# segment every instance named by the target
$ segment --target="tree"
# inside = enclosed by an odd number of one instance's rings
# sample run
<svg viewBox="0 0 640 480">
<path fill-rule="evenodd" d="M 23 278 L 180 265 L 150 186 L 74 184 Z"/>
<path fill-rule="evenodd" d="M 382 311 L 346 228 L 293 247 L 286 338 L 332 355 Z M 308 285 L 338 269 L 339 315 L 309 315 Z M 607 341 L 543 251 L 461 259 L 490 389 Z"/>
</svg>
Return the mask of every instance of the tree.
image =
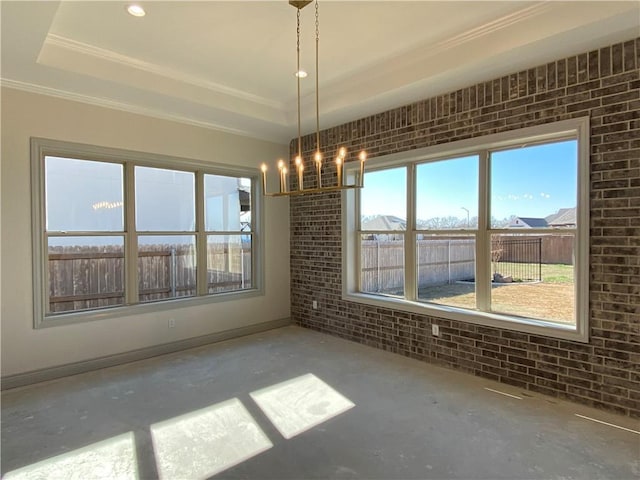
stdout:
<svg viewBox="0 0 640 480">
<path fill-rule="evenodd" d="M 502 257 L 504 246 L 503 239 L 503 235 L 496 235 L 492 237 L 491 246 L 491 260 L 493 268 L 494 276 L 497 272 L 498 267 L 497 265 L 500 261 Z"/>
</svg>

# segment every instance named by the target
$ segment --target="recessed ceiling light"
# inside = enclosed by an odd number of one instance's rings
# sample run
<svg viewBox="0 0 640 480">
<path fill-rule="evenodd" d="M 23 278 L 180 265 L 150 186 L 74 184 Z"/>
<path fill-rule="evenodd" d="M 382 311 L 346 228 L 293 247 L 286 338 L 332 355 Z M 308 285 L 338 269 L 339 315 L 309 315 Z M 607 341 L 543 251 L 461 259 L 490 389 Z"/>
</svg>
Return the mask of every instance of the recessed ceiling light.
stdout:
<svg viewBox="0 0 640 480">
<path fill-rule="evenodd" d="M 136 4 L 132 4 L 127 7 L 127 11 L 130 15 L 138 17 L 142 17 L 146 15 L 146 13 L 142 6 Z"/>
<path fill-rule="evenodd" d="M 306 78 L 308 74 L 307 73 L 307 72 L 303 70 L 300 70 L 294 74 L 296 77 L 301 78 Z"/>
</svg>

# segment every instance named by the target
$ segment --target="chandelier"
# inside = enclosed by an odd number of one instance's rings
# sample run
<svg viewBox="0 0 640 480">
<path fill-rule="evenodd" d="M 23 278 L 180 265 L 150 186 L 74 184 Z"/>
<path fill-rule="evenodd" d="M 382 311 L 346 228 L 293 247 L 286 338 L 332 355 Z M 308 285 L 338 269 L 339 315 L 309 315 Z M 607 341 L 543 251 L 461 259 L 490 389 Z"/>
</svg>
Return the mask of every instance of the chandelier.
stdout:
<svg viewBox="0 0 640 480">
<path fill-rule="evenodd" d="M 363 188 L 364 172 L 364 166 L 367 156 L 365 150 L 359 153 L 360 166 L 359 175 L 354 184 L 345 184 L 344 167 L 348 151 L 343 146 L 339 148 L 335 159 L 337 183 L 324 186 L 322 181 L 323 157 L 320 147 L 319 94 L 319 63 L 318 59 L 319 39 L 318 0 L 315 0 L 315 67 L 316 133 L 316 148 L 313 158 L 313 164 L 316 172 L 317 186 L 313 188 L 304 188 L 304 177 L 305 163 L 302 154 L 301 128 L 300 85 L 301 78 L 305 76 L 300 69 L 300 14 L 302 9 L 313 1 L 311 0 L 289 0 L 289 4 L 297 9 L 297 46 L 296 50 L 297 68 L 295 76 L 297 80 L 297 125 L 298 129 L 297 144 L 297 154 L 294 159 L 295 174 L 297 178 L 297 189 L 289 189 L 288 172 L 287 164 L 281 158 L 277 163 L 279 174 L 279 192 L 273 193 L 267 193 L 267 165 L 263 163 L 261 168 L 262 174 L 262 191 L 265 196 L 291 196 L 358 188 Z"/>
</svg>

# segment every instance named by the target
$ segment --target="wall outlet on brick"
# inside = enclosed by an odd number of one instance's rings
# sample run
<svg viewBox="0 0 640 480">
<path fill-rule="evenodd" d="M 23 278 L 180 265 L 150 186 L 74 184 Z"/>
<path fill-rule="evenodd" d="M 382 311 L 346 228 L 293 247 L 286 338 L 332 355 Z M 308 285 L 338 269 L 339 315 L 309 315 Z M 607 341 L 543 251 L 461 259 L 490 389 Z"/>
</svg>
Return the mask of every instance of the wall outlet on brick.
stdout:
<svg viewBox="0 0 640 480">
<path fill-rule="evenodd" d="M 312 303 L 312 308 L 315 310 L 317 310 L 318 306 L 318 302 L 315 300 L 313 300 Z"/>
<path fill-rule="evenodd" d="M 439 336 L 440 334 L 439 330 L 439 326 L 435 324 L 432 324 L 432 335 L 435 336 Z"/>
</svg>

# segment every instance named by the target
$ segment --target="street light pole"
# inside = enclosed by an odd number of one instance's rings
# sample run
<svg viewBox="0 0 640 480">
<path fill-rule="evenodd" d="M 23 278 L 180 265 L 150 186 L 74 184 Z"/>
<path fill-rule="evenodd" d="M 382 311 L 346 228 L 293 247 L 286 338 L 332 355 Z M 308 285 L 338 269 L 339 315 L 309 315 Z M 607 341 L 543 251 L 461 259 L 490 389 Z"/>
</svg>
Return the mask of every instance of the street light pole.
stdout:
<svg viewBox="0 0 640 480">
<path fill-rule="evenodd" d="M 461 209 L 465 210 L 467 214 L 467 228 L 470 228 L 470 213 L 469 209 L 465 208 L 466 207 L 461 207 Z"/>
</svg>

